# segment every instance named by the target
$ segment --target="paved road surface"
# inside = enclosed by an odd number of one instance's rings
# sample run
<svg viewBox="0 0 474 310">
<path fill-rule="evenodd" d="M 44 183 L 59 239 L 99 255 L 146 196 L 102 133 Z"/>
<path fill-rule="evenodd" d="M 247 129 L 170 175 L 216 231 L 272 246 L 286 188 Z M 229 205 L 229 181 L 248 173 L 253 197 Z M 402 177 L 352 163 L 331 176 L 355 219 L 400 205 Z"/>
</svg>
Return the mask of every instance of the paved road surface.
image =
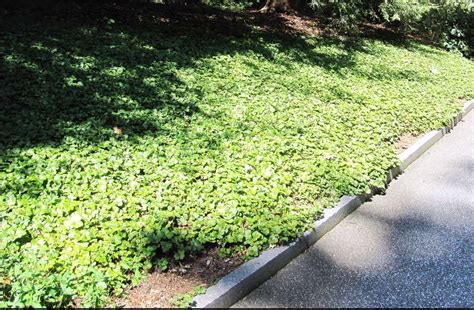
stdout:
<svg viewBox="0 0 474 310">
<path fill-rule="evenodd" d="M 241 307 L 474 307 L 474 110 L 465 121 L 458 124 L 452 132 L 444 137 L 410 167 L 407 171 L 391 184 L 386 194 L 377 196 L 370 202 L 364 204 L 335 228 L 269 280 L 234 306 Z"/>
</svg>

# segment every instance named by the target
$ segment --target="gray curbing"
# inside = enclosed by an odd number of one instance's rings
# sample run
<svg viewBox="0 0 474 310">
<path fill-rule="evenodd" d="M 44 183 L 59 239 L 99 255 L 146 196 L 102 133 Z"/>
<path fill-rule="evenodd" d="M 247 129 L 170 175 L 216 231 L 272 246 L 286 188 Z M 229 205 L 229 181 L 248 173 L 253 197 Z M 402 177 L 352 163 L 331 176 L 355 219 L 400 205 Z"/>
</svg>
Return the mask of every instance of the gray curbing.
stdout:
<svg viewBox="0 0 474 310">
<path fill-rule="evenodd" d="M 419 157 L 433 145 L 442 138 L 443 134 L 444 133 L 440 130 L 436 131 L 431 131 L 426 134 L 415 142 L 414 144 L 401 154 L 399 155 L 400 161 L 401 159 L 400 170 L 403 171 L 404 170 Z"/>
<path fill-rule="evenodd" d="M 467 113 L 469 113 L 473 108 L 474 110 L 474 99 L 469 101 L 464 104 L 464 107 L 462 111 L 461 119 L 467 115 Z"/>
<path fill-rule="evenodd" d="M 313 244 L 333 228 L 349 214 L 359 207 L 362 203 L 362 199 L 356 196 L 343 196 L 340 200 L 338 204 L 333 208 L 324 210 L 323 218 L 318 220 L 314 222 L 313 229 L 304 233 L 302 239 L 306 241 L 307 248 Z"/>
<path fill-rule="evenodd" d="M 262 252 L 260 256 L 249 261 L 221 279 L 217 284 L 209 288 L 206 293 L 195 297 L 191 305 L 194 308 L 226 308 L 231 306 L 268 279 L 290 262 L 294 258 L 304 251 L 337 225 L 342 220 L 375 194 L 378 189 L 372 187 L 370 193 L 362 194 L 355 196 L 343 196 L 334 208 L 325 210 L 323 218 L 314 222 L 313 229 L 304 233 L 301 238 L 287 246 L 276 247 Z M 446 126 L 439 130 L 428 132 L 399 156 L 401 164 L 387 171 L 387 184 L 395 178 L 457 124 L 466 115 L 474 108 L 474 99 L 466 102 L 461 112 Z"/>
<path fill-rule="evenodd" d="M 297 241 L 287 246 L 276 247 L 265 251 L 258 257 L 247 262 L 234 271 L 223 278 L 215 285 L 211 287 L 207 290 L 206 294 L 195 297 L 193 301 L 193 307 L 202 308 L 226 308 L 231 306 L 254 289 L 264 282 L 307 248 L 306 242 L 302 239 L 298 239 Z"/>
</svg>

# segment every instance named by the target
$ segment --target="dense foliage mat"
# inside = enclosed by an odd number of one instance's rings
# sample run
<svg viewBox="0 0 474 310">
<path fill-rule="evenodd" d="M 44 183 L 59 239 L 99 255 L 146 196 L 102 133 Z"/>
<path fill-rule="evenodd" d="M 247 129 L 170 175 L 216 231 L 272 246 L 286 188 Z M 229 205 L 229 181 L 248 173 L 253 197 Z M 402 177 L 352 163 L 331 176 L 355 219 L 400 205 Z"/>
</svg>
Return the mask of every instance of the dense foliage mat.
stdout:
<svg viewBox="0 0 474 310">
<path fill-rule="evenodd" d="M 460 110 L 459 99 L 473 97 L 474 64 L 465 59 L 415 42 L 368 39 L 350 40 L 308 37 L 263 31 L 255 26 L 238 35 L 221 34 L 194 25 L 184 26 L 164 18 L 119 20 L 108 18 L 10 16 L 1 16 L 0 46 L 0 306 L 34 306 L 103 305 L 108 296 L 121 294 L 131 279 L 138 280 L 153 264 L 165 269 L 170 259 L 180 260 L 190 251 L 203 251 L 207 245 L 218 245 L 224 255 L 239 252 L 253 256 L 263 249 L 295 238 L 306 229 L 324 208 L 331 207 L 341 195 L 365 192 L 370 185 L 383 185 L 386 170 L 398 162 L 393 142 L 404 133 L 421 133 L 447 123 Z"/>
</svg>

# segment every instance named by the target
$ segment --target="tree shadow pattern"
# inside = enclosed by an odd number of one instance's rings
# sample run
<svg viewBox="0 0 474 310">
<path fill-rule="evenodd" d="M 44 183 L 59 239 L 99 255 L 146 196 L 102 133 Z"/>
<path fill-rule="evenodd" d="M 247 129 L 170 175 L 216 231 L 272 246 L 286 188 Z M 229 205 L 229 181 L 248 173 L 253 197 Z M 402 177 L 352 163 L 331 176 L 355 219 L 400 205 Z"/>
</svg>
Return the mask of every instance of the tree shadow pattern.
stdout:
<svg viewBox="0 0 474 310">
<path fill-rule="evenodd" d="M 271 61 L 273 52 L 263 42 L 274 42 L 280 51 L 287 52 L 294 61 L 321 67 L 344 75 L 347 69 L 356 70 L 355 52 L 371 53 L 360 40 L 321 39 L 321 45 L 342 47 L 347 53 L 337 55 L 311 51 L 299 32 L 289 26 L 281 15 L 264 16 L 260 14 L 242 13 L 238 14 L 209 8 L 197 8 L 177 11 L 154 4 L 133 5 L 123 1 L 122 6 L 110 6 L 97 11 L 84 9 L 72 12 L 63 12 L 61 17 L 40 14 L 26 17 L 12 16 L 3 20 L 2 28 L 4 49 L 1 53 L 0 77 L 2 84 L 0 115 L 0 148 L 44 144 L 58 144 L 66 136 L 73 136 L 82 141 L 98 142 L 118 134 L 110 129 L 115 127 L 128 136 L 171 134 L 167 128 L 173 127 L 185 132 L 186 122 L 194 113 L 200 113 L 198 102 L 204 97 L 199 89 L 191 87 L 175 73 L 181 68 L 195 68 L 197 60 L 215 55 L 243 53 L 250 50 Z M 422 79 L 413 71 L 400 71 L 388 68 L 367 74 L 369 79 Z M 408 47 L 411 43 L 391 35 L 386 40 Z M 23 32 L 20 40 L 10 29 Z"/>
</svg>

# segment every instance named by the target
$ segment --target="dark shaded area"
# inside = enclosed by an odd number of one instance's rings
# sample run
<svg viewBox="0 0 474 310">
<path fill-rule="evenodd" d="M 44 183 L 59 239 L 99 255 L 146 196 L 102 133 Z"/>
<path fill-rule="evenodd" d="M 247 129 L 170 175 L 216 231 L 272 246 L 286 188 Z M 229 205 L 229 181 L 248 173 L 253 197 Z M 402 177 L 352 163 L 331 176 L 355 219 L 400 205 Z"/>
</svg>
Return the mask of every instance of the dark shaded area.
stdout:
<svg viewBox="0 0 474 310">
<path fill-rule="evenodd" d="M 298 62 L 309 63 L 335 72 L 355 66 L 353 54 L 357 52 L 370 53 L 359 40 L 353 39 L 321 38 L 321 44 L 343 46 L 347 54 L 332 56 L 312 51 L 301 36 L 307 32 L 318 33 L 319 29 L 311 17 L 276 14 L 265 15 L 254 12 L 235 13 L 202 6 L 187 7 L 177 10 L 169 6 L 150 4 L 134 4 L 129 2 L 94 4 L 87 2 L 82 7 L 69 10 L 44 12 L 39 10 L 24 14 L 16 9 L 3 11 L 1 31 L 2 41 L 0 76 L 2 83 L 0 114 L 0 147 L 10 147 L 60 143 L 65 136 L 73 136 L 87 142 L 97 142 L 114 136 L 159 135 L 183 134 L 192 115 L 200 112 L 198 104 L 202 95 L 199 89 L 192 88 L 175 75 L 178 68 L 194 68 L 197 60 L 214 55 L 239 53 L 251 50 L 266 59 L 272 59 L 272 52 L 263 44 L 270 42 L 278 44 L 280 50 L 287 52 Z M 380 31 L 381 39 L 399 44 L 411 45 L 393 33 Z M 414 72 L 392 72 L 393 78 L 405 78 L 412 76 Z M 381 79 L 382 75 L 375 74 L 372 78 Z M 167 128 L 174 128 L 180 132 L 170 132 Z M 84 58 L 91 66 L 83 66 Z"/>
</svg>

